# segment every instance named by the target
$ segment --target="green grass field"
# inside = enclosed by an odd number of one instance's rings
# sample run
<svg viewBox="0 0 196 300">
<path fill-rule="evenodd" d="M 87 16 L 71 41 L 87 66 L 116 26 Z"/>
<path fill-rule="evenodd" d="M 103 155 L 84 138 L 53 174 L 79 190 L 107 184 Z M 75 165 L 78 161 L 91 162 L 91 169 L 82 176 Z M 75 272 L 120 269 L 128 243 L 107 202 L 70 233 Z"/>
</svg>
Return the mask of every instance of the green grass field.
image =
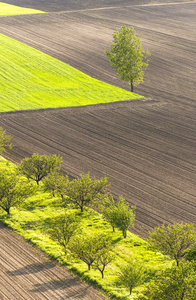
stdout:
<svg viewBox="0 0 196 300">
<path fill-rule="evenodd" d="M 44 12 L 38 10 L 27 8 L 25 8 L 17 6 L 4 3 L 0 2 L 0 16 L 17 15 L 27 14 L 31 14 L 44 13 Z"/>
<path fill-rule="evenodd" d="M 124 287 L 119 285 L 117 275 L 119 271 L 119 266 L 126 264 L 132 257 L 138 260 L 144 265 L 147 270 L 146 275 L 146 281 L 153 277 L 156 271 L 172 265 L 172 261 L 168 258 L 159 253 L 156 253 L 149 249 L 147 242 L 130 232 L 125 240 L 120 232 L 117 228 L 114 234 L 111 227 L 102 217 L 102 215 L 89 208 L 85 210 L 83 214 L 72 208 L 66 208 L 66 211 L 75 211 L 76 215 L 80 218 L 81 226 L 83 234 L 97 234 L 103 232 L 112 238 L 115 247 L 113 251 L 115 259 L 110 265 L 106 267 L 103 280 L 99 271 L 91 269 L 89 272 L 87 266 L 83 261 L 75 260 L 69 256 L 66 257 L 61 247 L 54 241 L 50 239 L 44 231 L 46 224 L 56 216 L 64 212 L 57 197 L 52 197 L 50 193 L 43 192 L 43 188 L 41 185 L 34 196 L 28 197 L 22 204 L 20 208 L 12 208 L 10 216 L 0 209 L 0 221 L 13 229 L 39 247 L 49 255 L 76 272 L 83 278 L 95 283 L 111 296 L 114 296 L 118 299 L 137 299 L 137 294 L 142 290 L 143 286 L 140 286 L 134 289 L 130 298 L 129 291 Z M 2 158 L 0 160 L 0 171 L 13 169 L 14 165 Z"/>
<path fill-rule="evenodd" d="M 0 84 L 1 88 L 0 99 L 0 112 L 26 109 L 51 108 L 86 105 L 93 104 L 111 102 L 134 99 L 143 97 L 138 95 L 110 85 L 92 78 L 88 76 L 68 65 L 26 45 L 15 40 L 0 34 L 0 59 L 1 63 L 0 74 Z"/>
</svg>

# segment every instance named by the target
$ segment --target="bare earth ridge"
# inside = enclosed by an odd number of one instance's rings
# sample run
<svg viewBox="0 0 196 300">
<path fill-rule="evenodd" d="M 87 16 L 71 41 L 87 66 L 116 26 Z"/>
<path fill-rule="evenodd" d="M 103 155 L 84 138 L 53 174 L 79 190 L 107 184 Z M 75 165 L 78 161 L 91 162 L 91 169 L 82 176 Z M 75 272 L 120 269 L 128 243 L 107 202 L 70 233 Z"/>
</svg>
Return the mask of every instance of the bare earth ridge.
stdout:
<svg viewBox="0 0 196 300">
<path fill-rule="evenodd" d="M 93 177 L 109 176 L 111 184 L 111 191 L 115 197 L 123 195 L 131 205 L 136 205 L 136 221 L 134 232 L 143 237 L 147 236 L 149 230 L 162 223 L 185 222 L 196 222 L 196 191 L 195 187 L 196 175 L 196 108 L 195 104 L 196 68 L 195 52 L 196 44 L 195 2 L 174 3 L 154 5 L 144 2 L 128 1 L 71 1 L 56 1 L 8 0 L 3 2 L 48 11 L 48 14 L 5 17 L 0 18 L 0 32 L 27 44 L 63 61 L 96 78 L 124 88 L 129 87 L 117 78 L 104 54 L 104 49 L 109 48 L 112 38 L 112 31 L 124 25 L 133 26 L 141 38 L 143 46 L 151 51 L 152 55 L 149 67 L 145 73 L 144 83 L 138 86 L 134 91 L 149 97 L 141 101 L 130 101 L 92 106 L 51 110 L 25 111 L 0 114 L 0 124 L 13 138 L 14 148 L 4 156 L 14 162 L 18 162 L 23 158 L 37 152 L 41 154 L 60 154 L 63 158 L 63 171 L 68 173 L 73 177 L 89 171 Z M 0 299 L 102 299 L 92 287 L 80 287 L 80 281 L 75 282 L 64 267 L 54 266 L 49 262 L 42 261 L 23 239 L 1 225 L 0 231 L 1 277 Z M 66 288 L 67 281 L 70 285 L 70 289 Z M 52 282 L 47 278 L 55 278 Z"/>
</svg>

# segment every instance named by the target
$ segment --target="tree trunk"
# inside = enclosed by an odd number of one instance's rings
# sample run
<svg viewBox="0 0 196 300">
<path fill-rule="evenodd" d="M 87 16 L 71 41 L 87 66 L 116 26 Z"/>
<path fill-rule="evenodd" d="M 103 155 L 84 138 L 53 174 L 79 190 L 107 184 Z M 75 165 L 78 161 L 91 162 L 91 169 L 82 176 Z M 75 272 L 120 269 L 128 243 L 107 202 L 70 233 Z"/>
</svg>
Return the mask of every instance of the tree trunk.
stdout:
<svg viewBox="0 0 196 300">
<path fill-rule="evenodd" d="M 130 296 L 132 292 L 132 287 L 130 287 Z"/>
<path fill-rule="evenodd" d="M 130 82 L 131 86 L 131 92 L 133 92 L 133 82 L 132 78 Z"/>
<path fill-rule="evenodd" d="M 180 260 L 176 259 L 177 266 L 179 266 L 179 261 Z"/>
<path fill-rule="evenodd" d="M 88 269 L 90 272 L 90 266 L 92 265 L 88 264 Z"/>
<path fill-rule="evenodd" d="M 115 232 L 115 228 L 116 227 L 112 226 L 113 228 L 113 232 Z"/>
<path fill-rule="evenodd" d="M 123 236 L 125 239 L 127 235 L 127 231 L 123 231 Z"/>
<path fill-rule="evenodd" d="M 9 216 L 10 214 L 10 208 L 6 208 L 5 211 L 6 211 Z"/>
<path fill-rule="evenodd" d="M 104 277 L 104 271 L 101 271 L 102 276 L 102 280 Z"/>
</svg>

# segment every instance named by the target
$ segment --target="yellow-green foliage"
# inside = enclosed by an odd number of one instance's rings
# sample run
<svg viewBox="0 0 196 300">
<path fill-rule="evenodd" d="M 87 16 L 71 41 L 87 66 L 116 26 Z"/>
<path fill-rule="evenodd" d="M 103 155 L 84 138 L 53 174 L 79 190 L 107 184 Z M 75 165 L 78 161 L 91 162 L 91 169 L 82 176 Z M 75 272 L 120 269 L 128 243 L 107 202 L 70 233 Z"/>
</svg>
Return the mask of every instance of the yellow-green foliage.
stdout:
<svg viewBox="0 0 196 300">
<path fill-rule="evenodd" d="M 146 279 L 152 278 L 157 270 L 163 269 L 171 265 L 171 260 L 159 253 L 156 253 L 149 249 L 148 243 L 139 237 L 129 232 L 126 239 L 123 238 L 122 234 L 118 229 L 113 234 L 112 228 L 102 217 L 102 215 L 91 209 L 86 209 L 82 215 L 79 210 L 67 207 L 65 211 L 75 212 L 80 220 L 83 234 L 98 234 L 102 232 L 111 237 L 112 241 L 115 246 L 113 251 L 115 255 L 115 259 L 111 264 L 107 266 L 104 275 L 103 280 L 99 271 L 91 269 L 89 272 L 87 266 L 84 262 L 72 259 L 69 255 L 65 256 L 62 247 L 58 245 L 55 241 L 51 240 L 44 231 L 46 224 L 56 216 L 64 213 L 64 209 L 61 208 L 59 198 L 52 197 L 51 193 L 44 193 L 40 184 L 39 189 L 35 195 L 27 198 L 20 208 L 12 208 L 10 216 L 8 216 L 0 209 L 0 220 L 8 226 L 12 228 L 27 239 L 31 241 L 61 263 L 66 265 L 73 270 L 77 271 L 82 277 L 95 283 L 110 295 L 122 299 L 137 299 L 137 293 L 141 291 L 144 286 L 140 286 L 134 289 L 130 298 L 128 290 L 118 284 L 117 275 L 122 265 L 128 263 L 133 258 L 140 261 L 147 270 Z M 2 159 L 0 162 L 0 170 L 12 168 L 15 167 Z"/>
<path fill-rule="evenodd" d="M 100 103 L 128 100 L 142 97 L 138 95 L 110 85 L 92 78 L 88 76 L 68 65 L 39 51 L 19 42 L 0 34 L 0 59 L 1 63 L 0 74 L 0 84 L 1 88 L 0 101 L 0 112 L 25 109 L 50 108 L 76 106 Z"/>
<path fill-rule="evenodd" d="M 31 14 L 44 13 L 44 12 L 38 10 L 27 8 L 25 8 L 17 6 L 4 3 L 1 3 L 0 1 L 0 16 L 17 15 L 27 14 Z"/>
</svg>

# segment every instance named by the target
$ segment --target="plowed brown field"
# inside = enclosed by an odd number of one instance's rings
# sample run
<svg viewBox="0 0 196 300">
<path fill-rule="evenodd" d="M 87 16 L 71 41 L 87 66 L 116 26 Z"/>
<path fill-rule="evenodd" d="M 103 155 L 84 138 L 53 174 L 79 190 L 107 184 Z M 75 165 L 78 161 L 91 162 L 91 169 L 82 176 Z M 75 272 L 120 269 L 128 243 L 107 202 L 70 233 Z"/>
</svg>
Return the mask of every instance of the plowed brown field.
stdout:
<svg viewBox="0 0 196 300">
<path fill-rule="evenodd" d="M 23 158 L 37 152 L 41 154 L 59 154 L 63 156 L 63 171 L 74 177 L 83 172 L 97 177 L 109 176 L 112 194 L 116 197 L 122 194 L 130 204 L 137 206 L 135 232 L 145 237 L 150 229 L 162 223 L 185 222 L 195 222 L 196 218 L 196 108 L 195 104 L 196 68 L 195 62 L 196 44 L 195 2 L 157 5 L 133 5 L 136 1 L 40 1 L 8 0 L 3 2 L 54 12 L 48 14 L 5 17 L 0 18 L 0 32 L 38 49 L 65 62 L 94 77 L 121 87 L 128 88 L 126 84 L 120 81 L 116 76 L 104 54 L 104 49 L 110 46 L 113 30 L 125 25 L 133 26 L 141 38 L 143 47 L 151 50 L 152 55 L 149 67 L 145 73 L 144 83 L 137 87 L 134 91 L 151 98 L 146 100 L 73 108 L 39 111 L 28 111 L 0 114 L 0 125 L 12 136 L 15 147 L 4 156 L 17 163 Z M 66 296 L 67 289 L 62 288 L 62 278 L 69 275 L 59 276 L 51 285 L 45 275 L 38 272 L 35 277 L 34 267 L 38 266 L 40 261 L 31 262 L 31 257 L 25 262 L 26 252 L 12 244 L 12 233 L 3 228 L 1 232 L 1 246 L 8 257 L 1 260 L 4 264 L 1 270 L 3 281 L 3 287 L 10 284 L 10 294 L 14 288 L 17 294 L 24 281 L 24 288 L 16 299 L 35 299 L 42 299 L 42 294 L 47 299 L 95 299 L 96 293 L 87 288 L 86 294 L 79 294 L 79 289 L 75 290 L 76 285 L 69 278 L 72 288 Z M 12 299 L 9 293 L 2 290 L 2 297 Z M 35 292 L 26 298 L 22 295 L 28 291 Z M 22 266 L 17 260 L 21 250 Z M 11 277 L 17 278 L 15 287 Z M 47 275 L 51 278 L 56 278 L 56 270 L 53 276 Z M 19 281 L 20 271 L 24 277 Z M 11 251 L 15 247 L 16 255 Z M 31 281 L 30 286 L 24 280 Z M 49 267 L 43 272 L 49 272 Z M 15 262 L 12 266 L 13 256 Z"/>
<path fill-rule="evenodd" d="M 51 300 L 62 299 L 86 299 L 90 300 L 94 299 L 99 300 L 107 299 L 98 292 L 92 285 L 83 283 L 76 277 L 71 274 L 67 268 L 63 267 L 52 261 L 38 249 L 34 248 L 21 237 L 9 229 L 4 227 L 0 222 L 0 255 L 1 253 L 0 262 L 0 299 L 16 300 L 17 299 L 38 300 L 47 299 Z"/>
<path fill-rule="evenodd" d="M 137 206 L 137 219 L 134 231 L 144 236 L 148 230 L 164 222 L 179 222 L 183 220 L 187 222 L 194 222 L 196 214 L 195 188 L 196 172 L 196 158 L 195 153 L 196 125 L 194 121 L 195 115 L 191 109 L 166 103 L 147 100 L 145 101 L 132 101 L 92 106 L 73 108 L 39 111 L 29 111 L 17 113 L 6 113 L 0 115 L 0 124 L 7 132 L 13 136 L 13 142 L 15 146 L 5 157 L 18 162 L 24 157 L 29 156 L 35 152 L 48 154 L 55 153 L 64 157 L 63 170 L 74 177 L 82 173 L 89 172 L 97 177 L 108 176 L 112 184 L 110 189 L 116 197 L 122 194 L 130 204 Z"/>
</svg>

